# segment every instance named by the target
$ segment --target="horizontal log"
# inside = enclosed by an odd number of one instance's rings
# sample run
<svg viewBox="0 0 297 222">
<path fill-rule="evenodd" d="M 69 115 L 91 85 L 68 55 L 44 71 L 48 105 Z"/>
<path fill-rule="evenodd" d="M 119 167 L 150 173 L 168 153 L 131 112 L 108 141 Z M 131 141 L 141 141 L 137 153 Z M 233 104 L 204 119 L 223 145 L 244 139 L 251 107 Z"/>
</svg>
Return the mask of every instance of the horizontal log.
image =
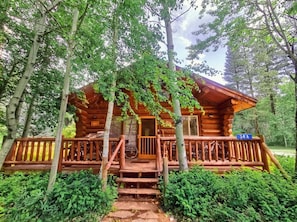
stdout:
<svg viewBox="0 0 297 222">
<path fill-rule="evenodd" d="M 205 123 L 201 124 L 202 129 L 215 129 L 219 130 L 219 124 L 203 124 Z"/>
<path fill-rule="evenodd" d="M 245 162 L 227 161 L 188 161 L 188 164 L 191 165 L 209 166 L 213 166 L 217 167 L 222 166 L 257 166 L 264 166 L 264 163 L 262 162 Z M 168 162 L 169 166 L 178 166 L 179 164 L 179 162 L 177 161 L 170 161 Z"/>
<path fill-rule="evenodd" d="M 208 136 L 210 137 L 203 136 L 184 136 L 184 139 L 187 140 L 207 141 L 241 141 L 243 140 L 239 140 L 235 137 L 216 136 Z M 163 141 L 175 141 L 176 139 L 176 137 L 161 137 L 159 138 Z M 259 137 L 252 137 L 254 138 L 250 141 L 261 141 Z"/>
<path fill-rule="evenodd" d="M 101 165 L 101 161 L 91 161 L 87 160 L 89 161 L 85 160 L 87 161 L 62 161 L 62 165 L 93 165 L 91 164 L 97 165 Z"/>
<path fill-rule="evenodd" d="M 204 133 L 214 134 L 212 133 L 219 134 L 221 133 L 221 130 L 219 129 L 202 129 L 200 130 Z"/>
<path fill-rule="evenodd" d="M 28 137 L 24 138 L 17 138 L 16 141 L 25 142 L 30 141 L 39 142 L 37 141 L 44 142 L 48 142 L 55 141 L 55 138 L 53 137 Z"/>
<path fill-rule="evenodd" d="M 52 161 L 37 161 L 31 160 L 33 161 L 27 160 L 29 161 L 25 161 L 21 160 L 23 161 L 6 161 L 3 163 L 7 164 L 22 165 L 42 165 L 40 164 L 45 165 L 51 165 Z"/>
<path fill-rule="evenodd" d="M 221 119 L 216 119 L 204 118 L 206 119 L 202 119 L 201 124 L 219 124 L 221 121 Z"/>
<path fill-rule="evenodd" d="M 25 165 L 17 164 L 19 165 L 10 166 L 6 166 L 2 168 L 6 171 L 17 171 L 22 170 L 27 171 L 27 170 L 29 171 L 34 170 L 38 171 L 45 170 L 50 170 L 51 166 L 52 165 L 46 164 L 31 164 Z"/>
</svg>

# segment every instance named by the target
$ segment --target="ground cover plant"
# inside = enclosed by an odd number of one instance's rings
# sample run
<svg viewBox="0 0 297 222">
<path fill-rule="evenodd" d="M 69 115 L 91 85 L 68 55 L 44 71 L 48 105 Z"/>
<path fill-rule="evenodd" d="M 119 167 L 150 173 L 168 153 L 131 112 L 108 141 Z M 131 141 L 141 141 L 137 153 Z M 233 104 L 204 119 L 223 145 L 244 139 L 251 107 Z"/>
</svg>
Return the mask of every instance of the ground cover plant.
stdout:
<svg viewBox="0 0 297 222">
<path fill-rule="evenodd" d="M 279 174 L 269 174 L 264 172 L 247 170 L 241 171 L 237 171 L 220 176 L 200 168 L 196 167 L 187 172 L 175 173 L 171 173 L 169 179 L 169 183 L 166 189 L 162 188 L 162 204 L 165 210 L 171 213 L 180 221 L 242 221 L 246 222 L 251 221 L 296 221 L 297 215 L 297 186 L 291 181 L 286 180 Z"/>
<path fill-rule="evenodd" d="M 101 183 L 97 176 L 88 171 L 79 171 L 81 172 L 66 174 L 59 174 L 57 181 L 52 192 L 45 196 L 48 180 L 48 173 L 31 173 L 27 175 L 23 173 L 16 173 L 12 175 L 8 175 L 0 174 L 0 221 L 31 221 L 79 221 L 96 221 L 111 210 L 112 204 L 117 195 L 117 191 L 111 179 L 105 192 L 102 190 Z"/>
<path fill-rule="evenodd" d="M 282 155 L 276 155 L 276 157 L 280 163 L 281 165 L 291 178 L 295 179 L 296 181 L 295 174 L 295 167 L 294 169 L 295 163 L 295 157 Z M 273 173 L 279 173 L 278 169 L 273 165 L 272 165 L 271 169 Z"/>
</svg>

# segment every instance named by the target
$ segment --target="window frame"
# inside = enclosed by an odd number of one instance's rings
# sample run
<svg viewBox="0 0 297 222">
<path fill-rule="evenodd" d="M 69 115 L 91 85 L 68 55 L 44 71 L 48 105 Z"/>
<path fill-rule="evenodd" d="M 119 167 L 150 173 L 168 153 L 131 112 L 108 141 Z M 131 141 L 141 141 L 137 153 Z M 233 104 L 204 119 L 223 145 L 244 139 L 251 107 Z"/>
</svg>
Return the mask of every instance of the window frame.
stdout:
<svg viewBox="0 0 297 222">
<path fill-rule="evenodd" d="M 183 125 L 183 132 L 185 136 L 199 136 L 200 131 L 199 130 L 199 126 L 198 121 L 199 119 L 197 115 L 182 115 Z M 192 135 L 191 125 L 191 121 L 193 118 L 196 122 L 196 130 L 197 134 L 196 135 Z M 187 122 L 187 134 L 185 134 L 185 122 Z"/>
</svg>

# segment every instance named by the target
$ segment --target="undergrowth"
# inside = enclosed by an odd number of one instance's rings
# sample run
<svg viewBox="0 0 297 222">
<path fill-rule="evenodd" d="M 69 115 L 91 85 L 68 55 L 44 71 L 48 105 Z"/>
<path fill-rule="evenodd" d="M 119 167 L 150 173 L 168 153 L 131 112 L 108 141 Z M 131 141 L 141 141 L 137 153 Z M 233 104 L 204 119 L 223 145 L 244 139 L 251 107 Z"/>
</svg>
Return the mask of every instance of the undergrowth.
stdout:
<svg viewBox="0 0 297 222">
<path fill-rule="evenodd" d="M 276 157 L 280 163 L 281 165 L 288 174 L 293 178 L 294 178 L 295 174 L 295 168 L 294 170 L 295 164 L 295 157 L 280 155 L 276 155 Z M 272 172 L 275 173 L 279 173 L 278 169 L 274 166 L 276 165 L 272 165 Z"/>
<path fill-rule="evenodd" d="M 96 221 L 110 211 L 113 202 L 117 195 L 116 188 L 111 181 L 105 191 L 102 191 L 102 186 L 101 182 L 96 175 L 94 175 L 89 171 L 79 171 L 81 172 L 66 174 L 59 174 L 56 182 L 53 191 L 45 196 L 48 179 L 48 174 L 38 173 L 32 173 L 27 175 L 22 173 L 18 173 L 8 176 L 0 174 L 0 221 L 20 221 L 24 222 L 29 221 L 43 221 Z"/>
<path fill-rule="evenodd" d="M 162 203 L 164 210 L 171 213 L 180 221 L 242 221 L 246 222 L 251 221 L 296 221 L 297 215 L 297 186 L 290 181 L 285 180 L 281 175 L 248 170 L 241 171 L 237 171 L 227 174 L 222 177 L 211 172 L 198 167 L 196 167 L 187 172 L 175 173 L 171 173 L 169 177 L 169 183 L 165 190 L 161 183 L 162 194 Z"/>
</svg>

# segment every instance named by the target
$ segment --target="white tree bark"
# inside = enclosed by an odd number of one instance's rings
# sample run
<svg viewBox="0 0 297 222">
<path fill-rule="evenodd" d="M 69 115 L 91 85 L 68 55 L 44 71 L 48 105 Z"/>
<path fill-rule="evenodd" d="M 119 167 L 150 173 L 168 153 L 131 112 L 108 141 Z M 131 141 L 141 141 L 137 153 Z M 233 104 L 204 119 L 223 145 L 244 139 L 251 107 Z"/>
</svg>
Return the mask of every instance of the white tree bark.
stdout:
<svg viewBox="0 0 297 222">
<path fill-rule="evenodd" d="M 40 10 L 42 13 L 41 17 L 37 19 L 35 27 L 35 34 L 31 48 L 29 54 L 26 67 L 24 73 L 22 77 L 18 83 L 14 94 L 10 100 L 7 107 L 6 114 L 6 118 L 8 131 L 8 135 L 4 141 L 2 148 L 0 151 L 0 170 L 2 167 L 6 157 L 9 152 L 16 137 L 18 122 L 17 113 L 21 98 L 33 72 L 39 47 L 42 40 L 41 40 L 44 34 L 46 25 L 46 8 L 43 7 L 42 2 L 40 5 Z"/>
<path fill-rule="evenodd" d="M 182 118 L 180 103 L 180 102 L 176 97 L 175 95 L 172 95 L 173 108 L 175 117 L 174 122 L 175 120 L 175 127 L 176 141 L 178 150 L 179 168 L 182 172 L 188 170 L 188 165 L 185 148 L 184 141 L 183 129 Z M 176 66 L 175 68 L 174 61 L 174 46 L 172 33 L 172 29 L 171 25 L 170 16 L 168 8 L 164 8 L 166 11 L 167 16 L 165 16 L 164 20 L 165 24 L 167 39 L 167 47 L 168 61 L 169 69 L 173 72 L 175 72 Z M 165 7 L 167 6 L 162 5 Z M 175 81 L 177 81 L 176 78 Z"/>
<path fill-rule="evenodd" d="M 75 46 L 75 41 L 74 39 L 76 34 L 78 21 L 78 17 L 79 13 L 78 9 L 74 9 L 72 26 L 69 38 L 68 47 L 68 53 L 67 58 L 66 69 L 64 79 L 64 84 L 63 89 L 62 98 L 59 115 L 57 132 L 56 136 L 55 143 L 54 157 L 52 162 L 47 192 L 50 192 L 53 188 L 56 178 L 58 169 L 62 140 L 62 132 L 64 125 L 64 121 L 67 105 L 69 93 L 70 78 L 71 66 L 71 59 L 72 59 Z"/>
<path fill-rule="evenodd" d="M 110 131 L 112 120 L 114 107 L 115 95 L 115 90 L 117 82 L 116 80 L 117 78 L 117 70 L 113 70 L 112 73 L 112 82 L 110 90 L 110 94 L 107 113 L 106 118 L 104 134 L 103 147 L 102 161 L 101 166 L 100 173 L 99 177 L 102 179 L 103 183 L 103 189 L 105 189 L 107 184 L 107 171 L 106 166 L 108 162 L 109 144 Z M 113 34 L 112 41 L 113 53 L 112 57 L 116 67 L 117 50 L 118 38 L 118 19 L 114 13 L 113 24 Z"/>
</svg>

